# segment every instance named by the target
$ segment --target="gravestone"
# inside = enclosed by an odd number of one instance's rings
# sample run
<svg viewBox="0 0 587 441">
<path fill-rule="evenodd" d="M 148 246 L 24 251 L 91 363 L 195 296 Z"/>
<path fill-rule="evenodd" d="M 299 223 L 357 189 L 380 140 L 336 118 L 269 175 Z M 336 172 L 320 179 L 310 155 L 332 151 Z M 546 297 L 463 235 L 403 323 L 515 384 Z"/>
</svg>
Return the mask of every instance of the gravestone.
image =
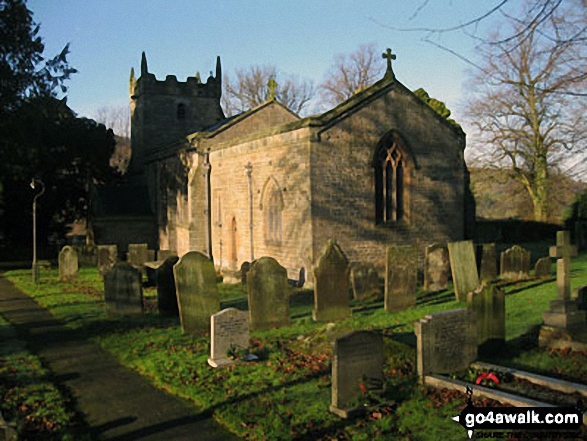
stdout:
<svg viewBox="0 0 587 441">
<path fill-rule="evenodd" d="M 250 326 L 252 330 L 264 330 L 289 326 L 290 322 L 290 317 L 287 270 L 278 263 L 274 258 L 268 257 L 262 257 L 252 263 L 247 276 L 247 283 L 249 307 Z"/>
<path fill-rule="evenodd" d="M 350 279 L 354 300 L 363 300 L 368 298 L 377 297 L 381 294 L 381 288 L 379 282 L 378 272 L 373 264 L 363 264 L 352 267 L 350 275 Z"/>
<path fill-rule="evenodd" d="M 363 390 L 379 391 L 382 387 L 383 377 L 383 342 L 381 334 L 369 331 L 356 331 L 335 340 L 332 367 L 332 397 L 330 411 L 343 418 L 351 417 L 365 408 L 360 401 L 363 395 Z"/>
<path fill-rule="evenodd" d="M 179 317 L 179 308 L 177 298 L 173 266 L 180 260 L 177 256 L 170 256 L 155 270 L 155 277 L 157 289 L 157 301 L 159 313 L 161 316 L 168 317 Z"/>
<path fill-rule="evenodd" d="M 571 257 L 577 256 L 577 248 L 570 244 L 570 235 L 568 231 L 557 231 L 556 245 L 550 248 L 549 253 L 551 257 L 557 258 L 557 284 L 558 298 L 550 302 L 550 310 L 542 314 L 544 323 L 541 328 L 539 336 L 539 347 L 570 347 L 575 333 L 579 331 L 585 332 L 587 327 L 585 311 L 579 310 L 577 302 L 571 298 L 571 282 L 570 278 L 571 268 Z M 584 348 L 587 349 L 587 341 Z"/>
<path fill-rule="evenodd" d="M 316 321 L 332 321 L 341 319 L 351 316 L 351 311 L 349 301 L 350 275 L 350 267 L 347 258 L 337 243 L 332 240 L 328 240 L 321 253 L 314 271 L 315 286 L 314 287 L 314 302 L 313 319 Z"/>
<path fill-rule="evenodd" d="M 548 278 L 551 276 L 552 266 L 552 261 L 550 257 L 543 257 L 538 259 L 534 267 L 534 278 Z"/>
<path fill-rule="evenodd" d="M 306 281 L 306 272 L 305 267 L 301 267 L 299 273 L 298 277 L 297 286 L 298 288 L 302 288 L 304 285 Z"/>
<path fill-rule="evenodd" d="M 229 358 L 227 352 L 231 349 L 237 350 L 248 349 L 249 345 L 249 322 L 248 313 L 234 308 L 227 308 L 211 316 L 211 354 L 208 360 L 208 364 L 213 367 L 220 367 L 229 365 L 234 363 L 235 361 Z"/>
<path fill-rule="evenodd" d="M 439 244 L 433 244 L 425 248 L 424 290 L 427 292 L 437 292 L 447 289 L 449 277 L 450 265 L 448 250 L 446 246 Z"/>
<path fill-rule="evenodd" d="M 142 269 L 145 262 L 150 261 L 149 256 L 148 244 L 129 244 L 128 249 L 127 262 L 132 265 L 138 268 Z"/>
<path fill-rule="evenodd" d="M 426 375 L 435 374 L 447 374 L 467 369 L 470 363 L 477 358 L 477 330 L 473 313 L 467 309 L 456 309 L 430 314 L 414 324 L 417 341 L 417 370 L 421 383 Z"/>
<path fill-rule="evenodd" d="M 472 241 L 460 241 L 458 242 L 449 242 L 448 245 L 452 276 L 456 299 L 457 301 L 466 302 L 466 298 L 468 293 L 476 289 L 479 285 L 479 279 L 477 269 L 474 246 Z"/>
<path fill-rule="evenodd" d="M 240 268 L 241 276 L 241 283 L 243 286 L 247 284 L 247 274 L 250 268 L 251 264 L 250 262 L 246 261 L 244 262 L 243 262 Z"/>
<path fill-rule="evenodd" d="M 112 316 L 123 315 L 141 315 L 143 311 L 142 280 L 142 276 L 139 270 L 125 262 L 118 262 L 104 276 L 104 289 L 107 314 Z"/>
<path fill-rule="evenodd" d="M 409 245 L 405 246 L 391 246 L 386 249 L 386 267 L 384 297 L 384 309 L 389 312 L 400 311 L 415 305 L 417 282 L 418 256 L 418 248 L 414 246 Z"/>
<path fill-rule="evenodd" d="M 488 282 L 493 281 L 498 278 L 497 255 L 496 243 L 490 243 L 488 244 L 482 244 L 481 247 L 480 282 Z"/>
<path fill-rule="evenodd" d="M 173 268 L 179 308 L 181 326 L 184 333 L 209 331 L 210 321 L 210 316 L 220 310 L 220 302 L 216 282 L 216 275 L 213 262 L 200 252 L 191 251 L 181 257 Z"/>
<path fill-rule="evenodd" d="M 118 260 L 118 250 L 117 245 L 97 245 L 98 253 L 98 260 L 97 265 L 99 274 L 103 277 L 114 265 Z"/>
<path fill-rule="evenodd" d="M 530 265 L 530 260 L 531 256 L 530 252 L 515 244 L 514 246 L 501 253 L 500 268 L 500 277 L 505 280 L 511 280 L 511 281 L 527 279 L 529 277 Z"/>
<path fill-rule="evenodd" d="M 68 245 L 63 247 L 59 254 L 58 258 L 59 266 L 59 276 L 60 280 L 67 280 L 76 277 L 79 268 L 78 263 L 78 255 L 75 249 Z"/>
<path fill-rule="evenodd" d="M 575 242 L 577 249 L 579 252 L 587 250 L 587 221 L 579 221 L 579 220 L 575 222 Z"/>
<path fill-rule="evenodd" d="M 491 283 L 484 283 L 479 287 L 468 294 L 467 301 L 468 309 L 474 313 L 475 320 L 477 327 L 477 340 L 479 352 L 486 353 L 494 353 L 502 348 L 505 343 L 505 292 L 501 289 Z"/>
</svg>

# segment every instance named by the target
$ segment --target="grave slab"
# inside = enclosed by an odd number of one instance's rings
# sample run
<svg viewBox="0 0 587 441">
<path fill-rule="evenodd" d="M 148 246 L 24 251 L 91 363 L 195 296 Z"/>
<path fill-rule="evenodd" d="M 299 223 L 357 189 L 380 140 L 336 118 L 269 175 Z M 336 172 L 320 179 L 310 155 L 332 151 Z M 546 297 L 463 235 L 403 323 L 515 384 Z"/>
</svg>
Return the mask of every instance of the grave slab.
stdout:
<svg viewBox="0 0 587 441">
<path fill-rule="evenodd" d="M 479 279 L 477 269 L 474 246 L 472 241 L 461 241 L 459 242 L 449 242 L 448 247 L 453 281 L 455 292 L 456 300 L 462 302 L 466 302 L 467 294 L 475 289 L 479 286 Z"/>
<path fill-rule="evenodd" d="M 330 239 L 323 248 L 314 270 L 314 278 L 315 282 L 314 291 L 314 302 L 313 319 L 316 321 L 333 321 L 343 319 L 351 315 L 351 311 L 349 299 L 350 279 L 350 267 L 347 258 L 337 243 Z"/>
<path fill-rule="evenodd" d="M 290 322 L 290 315 L 287 270 L 277 262 L 274 258 L 268 257 L 262 257 L 253 262 L 247 274 L 247 287 L 249 303 L 249 308 L 250 326 L 252 330 L 264 330 L 289 326 Z"/>
<path fill-rule="evenodd" d="M 63 247 L 59 254 L 58 258 L 59 266 L 59 276 L 60 280 L 67 280 L 76 277 L 78 272 L 79 267 L 78 258 L 78 254 L 74 248 L 68 245 Z"/>
<path fill-rule="evenodd" d="M 530 264 L 531 256 L 530 252 L 517 245 L 515 245 L 501 253 L 500 264 L 500 279 L 512 281 L 523 280 L 529 278 Z"/>
<path fill-rule="evenodd" d="M 249 345 L 249 321 L 248 312 L 239 310 L 234 308 L 227 308 L 211 316 L 211 354 L 208 360 L 208 364 L 213 367 L 224 367 L 235 363 L 235 360 L 229 358 L 227 352 L 231 349 L 237 350 L 248 349 Z"/>
<path fill-rule="evenodd" d="M 450 270 L 450 263 L 447 246 L 440 244 L 433 244 L 425 248 L 425 260 L 424 283 L 424 290 L 427 292 L 437 292 L 447 289 Z"/>
<path fill-rule="evenodd" d="M 220 310 L 220 302 L 216 282 L 216 276 L 213 262 L 206 256 L 196 251 L 191 251 L 180 258 L 173 268 L 179 308 L 181 326 L 184 333 L 195 332 L 209 332 L 210 316 Z"/>
<path fill-rule="evenodd" d="M 385 280 L 384 303 L 384 310 L 391 312 L 400 311 L 415 306 L 417 285 L 418 253 L 418 247 L 409 245 L 407 246 L 391 246 L 386 249 L 386 269 Z"/>
<path fill-rule="evenodd" d="M 330 411 L 343 418 L 349 418 L 362 411 L 363 405 L 357 403 L 363 395 L 363 390 L 377 391 L 381 389 L 383 380 L 383 342 L 381 334 L 370 331 L 356 331 L 335 340 L 334 349 L 334 355 L 332 367 L 332 399 Z"/>
<path fill-rule="evenodd" d="M 417 370 L 421 382 L 426 375 L 442 373 L 451 373 L 466 369 L 477 358 L 477 331 L 473 313 L 467 309 L 457 309 L 430 314 L 414 324 L 417 341 Z"/>
</svg>

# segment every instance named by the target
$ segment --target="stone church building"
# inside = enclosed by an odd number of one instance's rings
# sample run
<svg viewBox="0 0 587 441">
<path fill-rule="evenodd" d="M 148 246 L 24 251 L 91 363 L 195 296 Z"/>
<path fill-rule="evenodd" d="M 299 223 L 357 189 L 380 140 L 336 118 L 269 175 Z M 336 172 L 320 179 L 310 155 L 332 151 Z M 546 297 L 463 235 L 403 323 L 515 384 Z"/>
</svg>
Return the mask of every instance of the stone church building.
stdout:
<svg viewBox="0 0 587 441">
<path fill-rule="evenodd" d="M 296 279 L 301 268 L 310 271 L 327 239 L 335 238 L 352 263 L 373 263 L 379 268 L 384 269 L 386 247 L 392 244 L 417 244 L 422 250 L 429 244 L 463 239 L 469 235 L 467 228 L 474 216 L 474 204 L 469 188 L 468 171 L 464 160 L 465 136 L 461 129 L 440 116 L 395 78 L 388 51 L 387 70 L 383 78 L 336 107 L 320 115 L 301 118 L 276 100 L 273 92 L 267 103 L 226 119 L 220 106 L 221 90 L 221 65 L 218 57 L 215 76 L 211 73 L 205 84 L 193 76 L 181 83 L 173 75 L 160 82 L 149 71 L 144 53 L 139 78 L 131 74 L 132 156 L 130 169 L 135 197 L 123 197 L 124 191 L 119 192 L 119 201 L 128 200 L 127 207 L 142 203 L 141 214 L 134 223 L 120 213 L 109 218 L 104 215 L 95 222 L 102 234 L 96 233 L 97 244 L 119 241 L 137 234 L 153 248 L 176 251 L 180 256 L 191 250 L 198 250 L 213 256 L 216 267 L 227 272 L 239 269 L 242 263 L 264 256 L 274 257 L 287 269 L 290 278 Z"/>
</svg>

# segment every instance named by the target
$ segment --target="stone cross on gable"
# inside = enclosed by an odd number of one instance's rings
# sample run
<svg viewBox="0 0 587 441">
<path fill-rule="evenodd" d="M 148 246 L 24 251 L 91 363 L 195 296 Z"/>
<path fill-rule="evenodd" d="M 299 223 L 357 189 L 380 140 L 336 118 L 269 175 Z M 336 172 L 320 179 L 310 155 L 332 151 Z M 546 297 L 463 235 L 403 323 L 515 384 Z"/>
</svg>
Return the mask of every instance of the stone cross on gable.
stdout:
<svg viewBox="0 0 587 441">
<path fill-rule="evenodd" d="M 393 73 L 391 61 L 396 59 L 397 58 L 395 54 L 392 54 L 392 50 L 389 48 L 387 48 L 386 52 L 382 54 L 382 58 L 387 59 L 387 72 Z"/>
<path fill-rule="evenodd" d="M 267 84 L 267 85 L 269 89 L 269 100 L 271 100 L 275 98 L 275 91 L 278 85 L 274 78 L 270 78 Z"/>
<path fill-rule="evenodd" d="M 560 300 L 569 300 L 571 295 L 570 270 L 571 272 L 571 257 L 577 256 L 577 248 L 570 244 L 570 231 L 558 231 L 557 233 L 556 246 L 552 246 L 549 251 L 550 257 L 557 258 L 557 278 L 558 296 Z"/>
</svg>

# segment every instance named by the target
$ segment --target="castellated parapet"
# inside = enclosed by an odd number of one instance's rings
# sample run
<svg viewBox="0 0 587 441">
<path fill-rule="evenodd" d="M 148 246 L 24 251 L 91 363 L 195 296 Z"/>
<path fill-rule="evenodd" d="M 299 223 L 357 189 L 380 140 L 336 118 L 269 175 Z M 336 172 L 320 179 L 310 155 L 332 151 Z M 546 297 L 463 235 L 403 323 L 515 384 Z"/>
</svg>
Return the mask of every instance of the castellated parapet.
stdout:
<svg viewBox="0 0 587 441">
<path fill-rule="evenodd" d="M 215 76 L 211 74 L 204 84 L 198 77 L 188 77 L 186 82 L 178 81 L 175 75 L 168 75 L 165 80 L 158 80 L 154 74 L 148 72 L 146 56 L 143 52 L 139 79 L 135 79 L 134 70 L 131 70 L 130 84 L 131 114 L 131 140 L 132 156 L 129 170 L 134 173 L 143 173 L 150 156 L 190 134 L 204 129 L 225 119 L 220 103 L 222 88 L 222 78 L 220 56 L 217 59 Z"/>
</svg>

